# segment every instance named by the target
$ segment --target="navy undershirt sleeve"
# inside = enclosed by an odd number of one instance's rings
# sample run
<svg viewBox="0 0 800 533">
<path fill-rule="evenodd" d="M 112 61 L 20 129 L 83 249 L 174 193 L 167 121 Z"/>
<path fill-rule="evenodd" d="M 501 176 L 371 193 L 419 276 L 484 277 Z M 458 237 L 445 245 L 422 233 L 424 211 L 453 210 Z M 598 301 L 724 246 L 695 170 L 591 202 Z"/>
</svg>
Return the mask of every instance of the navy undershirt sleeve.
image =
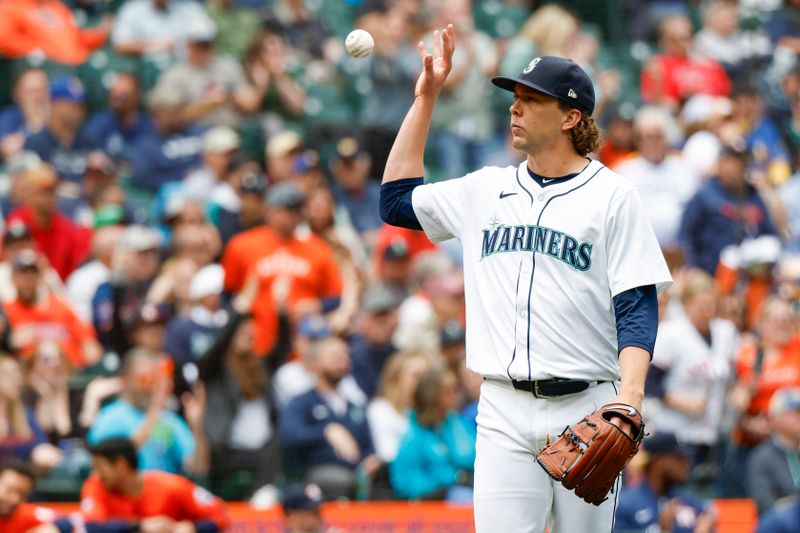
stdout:
<svg viewBox="0 0 800 533">
<path fill-rule="evenodd" d="M 637 346 L 647 351 L 652 356 L 656 338 L 658 322 L 658 308 L 657 293 L 655 285 L 647 285 L 624 291 L 613 298 L 613 302 L 615 311 L 618 346 L 618 352 L 628 346 Z"/>
<path fill-rule="evenodd" d="M 415 230 L 423 230 L 413 209 L 412 202 L 412 192 L 417 186 L 422 185 L 424 181 L 422 177 L 397 180 L 386 183 L 381 185 L 380 198 L 380 215 L 382 220 L 388 224 Z"/>
</svg>

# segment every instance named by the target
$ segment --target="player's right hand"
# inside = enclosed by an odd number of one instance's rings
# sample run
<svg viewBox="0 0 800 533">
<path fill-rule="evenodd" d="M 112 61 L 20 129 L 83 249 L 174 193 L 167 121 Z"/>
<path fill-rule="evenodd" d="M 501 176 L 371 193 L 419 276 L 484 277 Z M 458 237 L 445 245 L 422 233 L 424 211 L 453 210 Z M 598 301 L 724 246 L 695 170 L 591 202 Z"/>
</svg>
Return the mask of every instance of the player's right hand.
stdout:
<svg viewBox="0 0 800 533">
<path fill-rule="evenodd" d="M 447 28 L 441 33 L 441 43 L 439 30 L 433 32 L 433 54 L 429 54 L 424 43 L 420 40 L 418 46 L 424 68 L 417 81 L 415 92 L 415 96 L 426 96 L 437 97 L 452 67 L 452 58 L 455 48 L 455 32 L 453 24 L 448 24 Z"/>
</svg>

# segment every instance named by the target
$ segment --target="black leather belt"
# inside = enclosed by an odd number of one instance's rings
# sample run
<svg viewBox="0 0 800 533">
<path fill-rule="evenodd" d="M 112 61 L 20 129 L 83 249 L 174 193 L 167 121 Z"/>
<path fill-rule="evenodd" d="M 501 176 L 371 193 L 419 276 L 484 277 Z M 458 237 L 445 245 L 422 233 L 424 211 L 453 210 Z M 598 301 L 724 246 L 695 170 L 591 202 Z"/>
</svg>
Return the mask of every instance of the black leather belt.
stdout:
<svg viewBox="0 0 800 533">
<path fill-rule="evenodd" d="M 596 384 L 602 383 L 605 381 L 589 381 L 556 378 L 552 379 L 533 381 L 522 381 L 512 380 L 513 387 L 518 390 L 528 392 L 539 398 L 558 397 L 581 392 Z"/>
</svg>

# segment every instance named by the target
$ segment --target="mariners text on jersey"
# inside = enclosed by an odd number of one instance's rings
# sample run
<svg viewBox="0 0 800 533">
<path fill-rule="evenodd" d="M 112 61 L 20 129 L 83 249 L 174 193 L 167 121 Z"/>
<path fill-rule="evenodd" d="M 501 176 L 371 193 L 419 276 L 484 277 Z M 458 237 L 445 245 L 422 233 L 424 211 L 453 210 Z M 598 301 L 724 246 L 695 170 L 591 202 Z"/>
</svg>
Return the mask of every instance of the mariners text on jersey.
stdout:
<svg viewBox="0 0 800 533">
<path fill-rule="evenodd" d="M 522 225 L 510 226 L 493 223 L 489 228 L 483 230 L 483 243 L 481 251 L 481 259 L 498 253 L 519 252 L 530 252 L 546 255 L 561 261 L 580 271 L 587 271 L 591 266 L 591 253 L 593 245 L 588 242 L 581 242 L 569 234 L 547 227 L 532 225 Z"/>
</svg>

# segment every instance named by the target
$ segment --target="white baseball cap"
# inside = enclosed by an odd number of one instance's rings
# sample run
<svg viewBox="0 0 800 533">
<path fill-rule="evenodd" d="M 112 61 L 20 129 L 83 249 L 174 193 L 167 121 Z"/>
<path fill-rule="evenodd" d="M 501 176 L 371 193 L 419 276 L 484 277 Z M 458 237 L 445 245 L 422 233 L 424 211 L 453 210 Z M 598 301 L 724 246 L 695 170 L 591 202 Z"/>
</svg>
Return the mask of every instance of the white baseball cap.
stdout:
<svg viewBox="0 0 800 533">
<path fill-rule="evenodd" d="M 207 296 L 222 294 L 224 279 L 224 270 L 220 264 L 210 264 L 200 269 L 193 277 L 190 284 L 189 293 L 189 297 L 193 300 L 198 300 Z"/>
</svg>

